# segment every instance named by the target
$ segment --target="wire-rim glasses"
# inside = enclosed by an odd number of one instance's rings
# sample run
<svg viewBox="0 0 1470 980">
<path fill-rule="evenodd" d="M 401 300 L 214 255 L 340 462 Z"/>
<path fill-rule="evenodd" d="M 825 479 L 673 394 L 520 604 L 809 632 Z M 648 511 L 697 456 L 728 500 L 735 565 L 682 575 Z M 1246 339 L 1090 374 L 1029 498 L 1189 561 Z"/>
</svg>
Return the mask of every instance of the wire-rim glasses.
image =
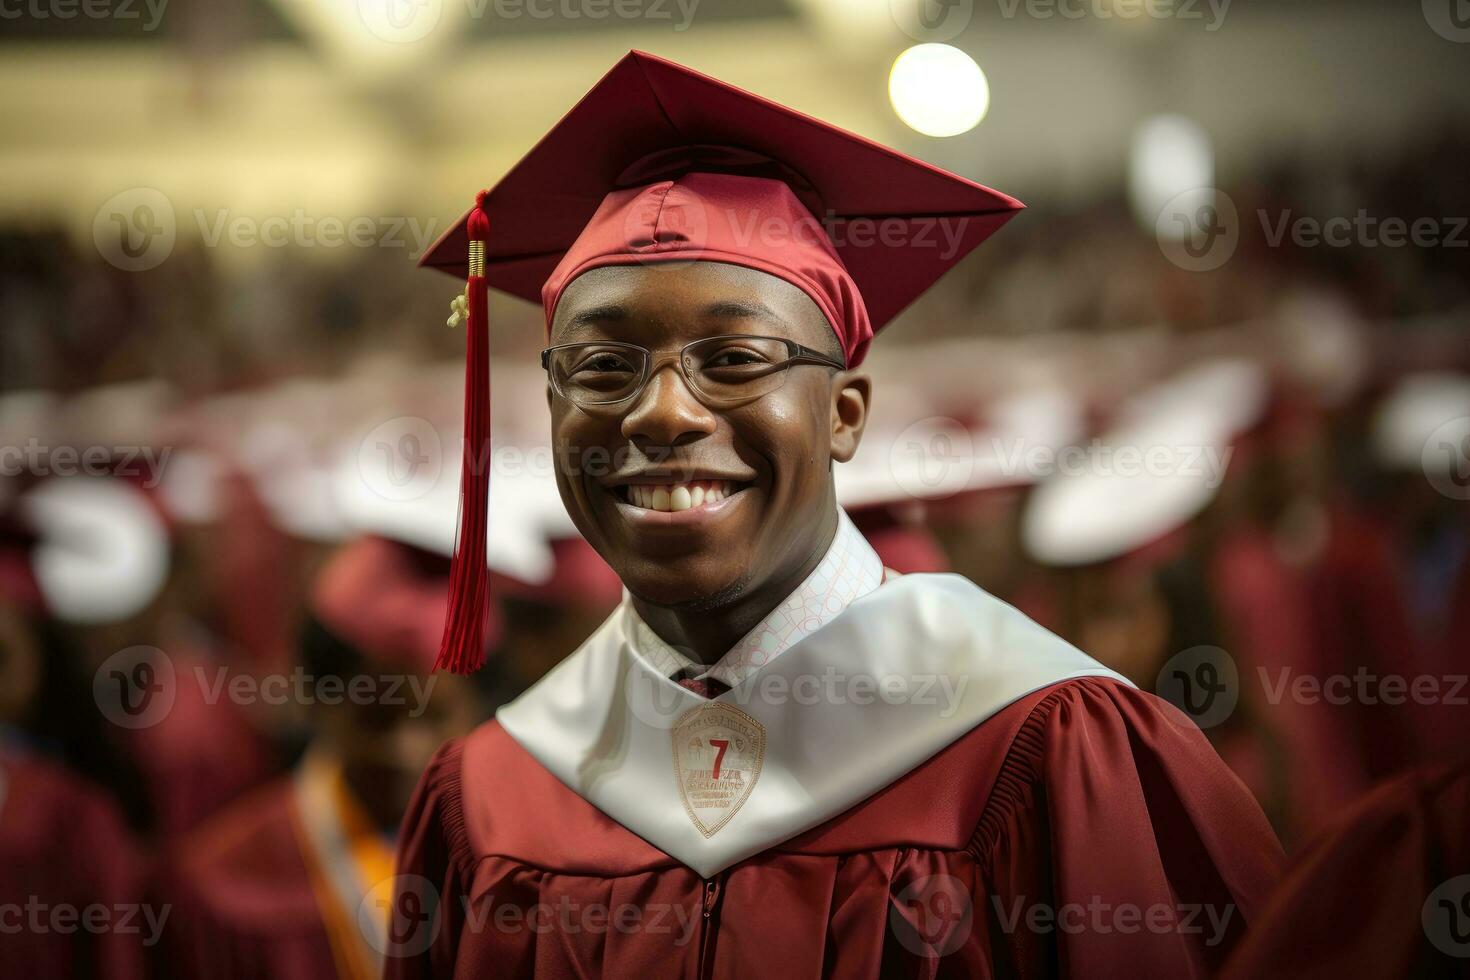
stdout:
<svg viewBox="0 0 1470 980">
<path fill-rule="evenodd" d="M 780 388 L 792 366 L 810 364 L 844 371 L 846 365 L 820 352 L 786 339 L 762 336 L 728 335 L 701 339 L 688 344 L 675 353 L 658 357 L 642 346 L 609 340 L 557 345 L 542 351 L 541 359 L 555 394 L 578 406 L 605 408 L 638 399 L 654 373 L 672 359 L 690 390 L 709 407 L 727 406 L 759 398 Z"/>
</svg>

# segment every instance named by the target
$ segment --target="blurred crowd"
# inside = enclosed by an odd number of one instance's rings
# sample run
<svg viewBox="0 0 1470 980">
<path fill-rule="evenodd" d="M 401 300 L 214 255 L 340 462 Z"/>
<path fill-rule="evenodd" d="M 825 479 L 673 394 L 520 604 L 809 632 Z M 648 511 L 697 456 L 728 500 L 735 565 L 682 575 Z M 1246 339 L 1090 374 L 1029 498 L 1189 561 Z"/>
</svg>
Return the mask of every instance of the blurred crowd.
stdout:
<svg viewBox="0 0 1470 980">
<path fill-rule="evenodd" d="M 492 484 L 493 623 L 488 669 L 471 680 L 427 673 L 439 636 L 453 519 L 462 336 L 442 325 L 456 283 L 416 269 L 403 251 L 365 249 L 327 256 L 281 251 L 237 263 L 184 239 L 157 269 L 125 273 L 64 234 L 30 228 L 0 237 L 0 801 L 24 793 L 25 808 L 0 806 L 5 893 L 108 908 L 143 896 L 173 918 L 138 934 L 25 932 L 60 975 L 203 975 L 225 945 L 240 976 L 373 976 L 379 949 L 362 923 L 391 868 L 391 841 L 416 776 L 440 742 L 486 718 L 576 648 L 621 597 L 621 586 L 562 513 L 546 458 L 538 310 L 498 298 L 492 307 L 497 458 Z M 1290 850 L 1373 785 L 1407 768 L 1456 757 L 1470 711 L 1470 417 L 1470 232 L 1437 248 L 1272 244 L 1261 229 L 1281 215 L 1470 215 L 1470 133 L 1441 130 L 1378 157 L 1283 160 L 1224 187 L 1241 221 L 1236 255 L 1209 273 L 1174 266 L 1119 199 L 1068 211 L 1041 201 L 891 328 L 903 342 L 873 356 L 877 411 L 862 454 L 839 479 L 840 498 L 896 571 L 958 571 L 1190 715 L 1254 792 Z M 1097 449 L 1175 452 L 1167 472 L 1121 473 Z M 322 679 L 373 678 L 364 698 L 328 695 Z M 1067 448 L 1088 448 L 1082 467 L 1057 467 Z"/>
</svg>

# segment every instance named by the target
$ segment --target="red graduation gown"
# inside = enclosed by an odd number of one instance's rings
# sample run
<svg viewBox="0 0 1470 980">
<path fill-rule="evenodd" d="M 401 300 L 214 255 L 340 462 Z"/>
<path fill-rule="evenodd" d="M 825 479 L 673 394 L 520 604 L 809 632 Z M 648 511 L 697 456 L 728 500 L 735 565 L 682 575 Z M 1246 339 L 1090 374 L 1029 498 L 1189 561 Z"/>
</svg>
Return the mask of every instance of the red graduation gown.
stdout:
<svg viewBox="0 0 1470 980">
<path fill-rule="evenodd" d="M 150 934 L 150 926 L 141 913 L 141 859 L 116 807 L 103 794 L 47 760 L 0 751 L 0 929 L 0 974 L 32 980 L 83 976 L 100 980 L 132 980 L 143 976 L 143 942 Z M 98 906 L 106 908 L 108 928 L 97 930 L 80 927 Z"/>
<path fill-rule="evenodd" d="M 1364 670 L 1373 678 L 1397 677 L 1407 681 L 1436 675 L 1435 665 L 1424 656 L 1403 591 L 1401 571 L 1384 530 L 1345 507 L 1337 506 L 1330 511 L 1330 534 L 1324 552 L 1307 577 L 1318 663 L 1325 677 L 1340 675 L 1351 677 Z M 1389 690 L 1389 697 L 1353 698 L 1336 709 L 1344 716 L 1341 728 L 1349 740 L 1340 749 L 1372 782 L 1393 775 L 1427 758 L 1439 710 Z"/>
<path fill-rule="evenodd" d="M 226 686 L 215 695 L 204 685 L 227 684 L 235 672 L 222 673 L 226 665 L 212 663 L 205 657 L 188 651 L 172 654 L 176 697 L 168 713 L 156 724 L 134 729 L 119 729 L 118 736 L 123 747 L 134 758 L 145 783 L 159 837 L 168 838 L 188 830 L 247 791 L 264 783 L 275 770 L 272 752 L 261 732 L 245 717 L 241 708 L 229 700 Z"/>
<path fill-rule="evenodd" d="M 1319 696 L 1315 702 L 1300 701 L 1291 695 L 1292 685 L 1306 678 L 1323 684 L 1337 669 L 1329 666 L 1325 648 L 1314 639 L 1310 589 L 1304 574 L 1281 560 L 1268 536 L 1256 528 L 1242 528 L 1226 536 L 1213 557 L 1211 585 L 1230 631 L 1226 648 L 1237 659 L 1243 697 L 1250 698 L 1260 713 L 1262 723 L 1281 739 L 1290 790 L 1289 810 L 1281 815 L 1283 836 L 1291 843 L 1311 835 L 1370 785 L 1357 752 L 1345 750 L 1356 742 L 1344 710 Z"/>
<path fill-rule="evenodd" d="M 1265 978 L 1411 978 L 1470 977 L 1470 762 L 1409 772 L 1372 792 L 1302 852 L 1258 923 L 1233 957 L 1225 974 L 1230 980 Z"/>
<path fill-rule="evenodd" d="M 160 875 L 159 897 L 173 906 L 163 945 L 163 974 L 170 977 L 246 980 L 318 980 L 338 976 L 334 956 L 296 830 L 293 780 L 286 777 L 243 798 L 188 835 Z"/>
<path fill-rule="evenodd" d="M 1015 701 L 879 792 L 825 823 L 705 879 L 623 827 L 564 786 L 493 722 L 441 749 L 420 783 L 400 838 L 399 885 L 385 976 L 390 980 L 484 977 L 863 977 L 1210 976 L 1255 918 L 1282 862 L 1280 847 L 1259 808 L 1198 731 L 1161 711 L 1158 699 L 1106 678 L 1060 682 Z"/>
</svg>

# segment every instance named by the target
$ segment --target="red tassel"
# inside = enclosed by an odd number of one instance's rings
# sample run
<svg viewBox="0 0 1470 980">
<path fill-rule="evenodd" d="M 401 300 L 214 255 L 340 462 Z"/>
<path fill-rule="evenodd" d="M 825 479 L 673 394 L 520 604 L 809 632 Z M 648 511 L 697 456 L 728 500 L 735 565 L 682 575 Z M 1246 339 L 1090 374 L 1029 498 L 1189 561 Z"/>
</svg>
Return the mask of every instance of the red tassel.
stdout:
<svg viewBox="0 0 1470 980">
<path fill-rule="evenodd" d="M 485 254 L 490 224 L 484 210 L 485 191 L 481 191 L 467 220 L 469 244 L 467 355 L 464 412 L 464 439 L 457 543 L 451 568 L 449 606 L 436 668 L 460 674 L 473 673 L 483 665 L 486 627 L 489 609 L 487 558 L 488 504 L 490 476 L 490 409 L 487 295 Z"/>
</svg>

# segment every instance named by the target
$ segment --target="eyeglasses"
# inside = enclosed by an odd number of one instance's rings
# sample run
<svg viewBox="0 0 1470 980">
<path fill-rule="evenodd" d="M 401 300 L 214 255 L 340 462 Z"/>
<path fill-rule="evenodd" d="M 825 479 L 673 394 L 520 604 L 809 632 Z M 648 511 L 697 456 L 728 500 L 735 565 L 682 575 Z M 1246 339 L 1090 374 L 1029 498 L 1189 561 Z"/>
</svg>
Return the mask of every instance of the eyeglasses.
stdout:
<svg viewBox="0 0 1470 980">
<path fill-rule="evenodd" d="M 637 398 L 662 364 L 673 360 L 691 391 L 708 407 L 719 408 L 753 400 L 778 389 L 784 382 L 788 368 L 805 363 L 844 371 L 847 366 L 817 351 L 785 339 L 759 336 L 732 335 L 707 338 L 685 345 L 676 353 L 656 358 L 652 352 L 634 344 L 601 341 L 560 345 L 542 351 L 541 360 L 556 394 L 579 407 L 609 407 Z"/>
</svg>

